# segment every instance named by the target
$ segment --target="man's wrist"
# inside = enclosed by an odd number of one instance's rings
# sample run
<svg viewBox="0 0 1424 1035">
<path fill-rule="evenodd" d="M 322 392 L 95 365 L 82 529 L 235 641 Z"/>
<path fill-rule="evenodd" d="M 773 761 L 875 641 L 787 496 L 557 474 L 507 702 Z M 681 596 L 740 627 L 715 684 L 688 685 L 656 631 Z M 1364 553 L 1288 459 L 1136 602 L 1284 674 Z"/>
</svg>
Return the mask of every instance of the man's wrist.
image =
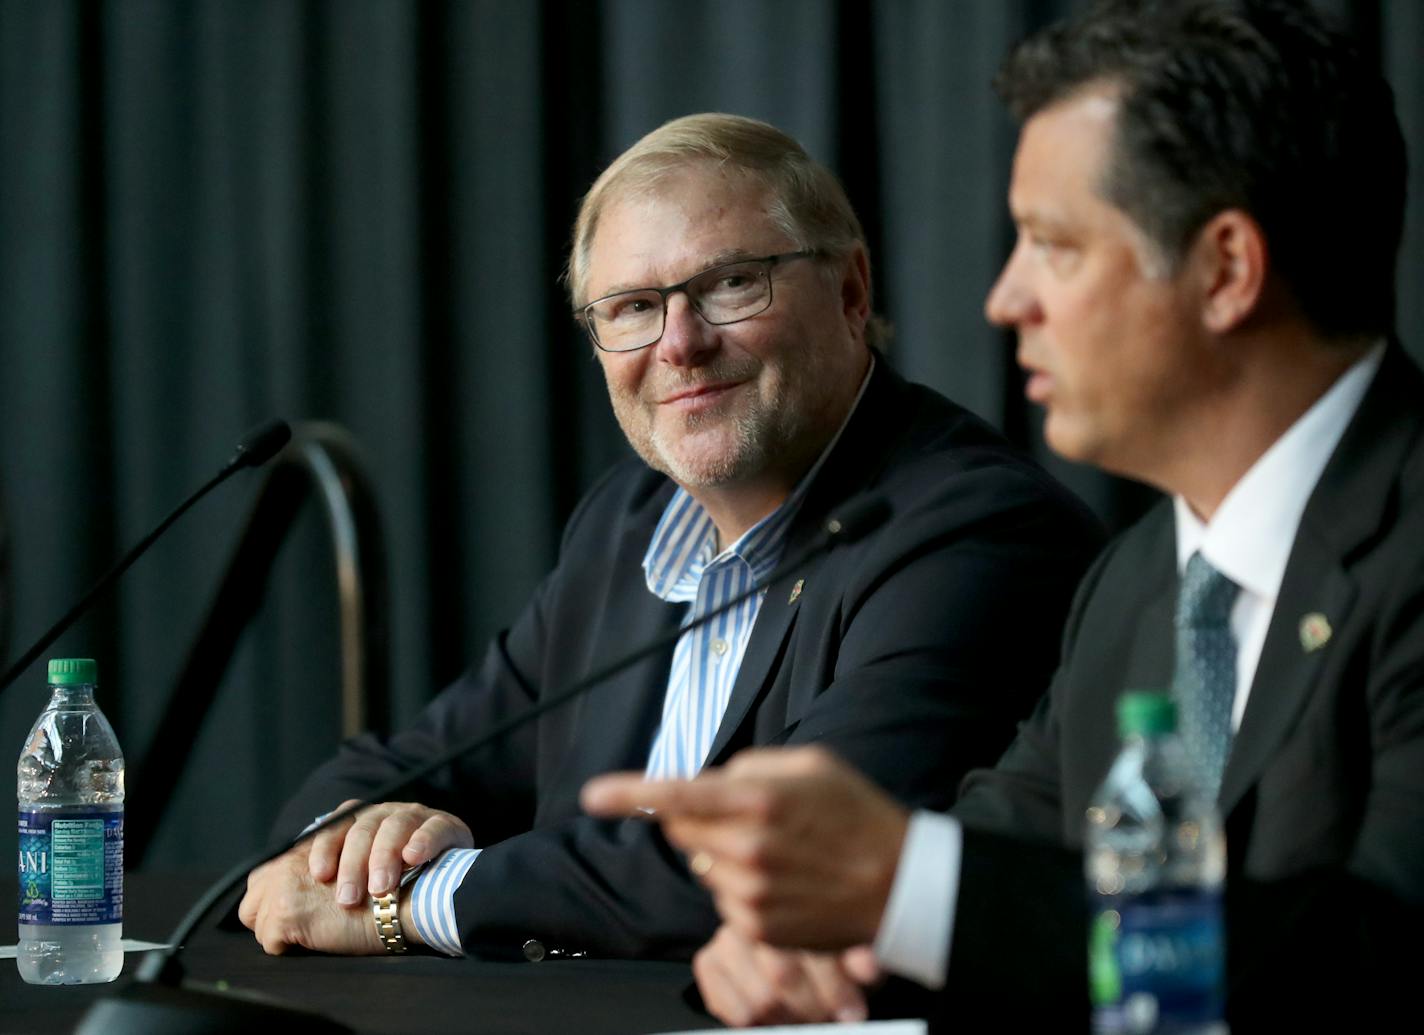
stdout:
<svg viewBox="0 0 1424 1035">
<path fill-rule="evenodd" d="M 399 915 L 399 903 L 400 891 L 397 889 L 379 896 L 371 896 L 370 903 L 376 937 L 381 949 L 388 954 L 400 954 L 406 952 L 408 947 L 405 941 Z"/>
<path fill-rule="evenodd" d="M 409 889 L 418 875 L 425 869 L 426 863 L 405 870 L 397 887 L 384 895 L 370 897 L 370 903 L 376 937 L 382 951 L 389 954 L 400 954 L 406 952 L 410 946 L 423 946 L 424 942 L 413 924 L 409 923 Z"/>
<path fill-rule="evenodd" d="M 894 811 L 894 820 L 880 840 L 881 844 L 887 846 L 885 854 L 880 858 L 873 899 L 873 915 L 868 917 L 869 925 L 862 942 L 872 944 L 884 922 L 884 917 L 889 906 L 910 826 L 911 812 L 897 806 Z"/>
</svg>

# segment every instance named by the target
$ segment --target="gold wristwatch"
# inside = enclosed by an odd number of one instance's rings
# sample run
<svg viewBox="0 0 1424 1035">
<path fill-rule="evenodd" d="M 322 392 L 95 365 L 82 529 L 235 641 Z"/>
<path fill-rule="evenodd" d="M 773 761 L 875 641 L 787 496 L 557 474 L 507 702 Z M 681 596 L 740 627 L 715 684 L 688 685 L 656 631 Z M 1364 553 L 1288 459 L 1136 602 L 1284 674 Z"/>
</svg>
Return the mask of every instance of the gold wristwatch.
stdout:
<svg viewBox="0 0 1424 1035">
<path fill-rule="evenodd" d="M 426 863 L 405 870 L 397 887 L 383 896 L 371 896 L 370 902 L 377 934 L 387 954 L 403 954 L 409 950 L 403 933 L 399 907 L 401 891 L 424 870 Z"/>
</svg>

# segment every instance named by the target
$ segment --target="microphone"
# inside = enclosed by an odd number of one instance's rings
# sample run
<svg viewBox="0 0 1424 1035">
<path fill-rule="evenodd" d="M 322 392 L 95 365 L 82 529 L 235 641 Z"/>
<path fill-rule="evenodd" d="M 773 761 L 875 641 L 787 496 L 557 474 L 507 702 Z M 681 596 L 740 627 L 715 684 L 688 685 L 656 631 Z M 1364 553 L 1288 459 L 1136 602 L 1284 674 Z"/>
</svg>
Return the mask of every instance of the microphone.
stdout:
<svg viewBox="0 0 1424 1035">
<path fill-rule="evenodd" d="M 88 592 L 12 665 L 0 677 L 0 694 L 8 687 L 90 608 L 96 598 L 115 581 L 184 513 L 209 492 L 242 468 L 260 466 L 277 453 L 291 437 L 291 428 L 283 419 L 273 419 L 252 430 L 240 440 L 231 458 L 217 474 L 185 500 L 92 586 Z"/>
<path fill-rule="evenodd" d="M 224 468 L 225 472 L 245 467 L 258 467 L 265 463 L 284 447 L 291 438 L 291 428 L 284 419 L 274 418 L 248 432 L 238 444 L 232 456 Z"/>
<path fill-rule="evenodd" d="M 219 994 L 182 988 L 183 970 L 178 958 L 188 938 L 219 902 L 254 869 L 369 806 L 387 800 L 444 766 L 499 739 L 654 654 L 790 574 L 816 556 L 864 537 L 891 517 L 892 507 L 880 496 L 853 499 L 824 523 L 820 537 L 749 588 L 698 618 L 656 638 L 487 729 L 460 742 L 434 758 L 397 776 L 362 800 L 330 814 L 283 845 L 252 854 L 235 865 L 196 901 L 161 948 L 150 951 L 135 974 L 135 983 L 115 997 L 97 1002 L 83 1017 L 75 1035 L 141 1035 L 155 1031 L 179 1031 L 179 1027 L 154 1027 L 160 1020 L 171 1025 L 175 1010 L 188 1014 L 192 1023 L 180 1030 L 212 1034 L 251 1030 L 224 1014 L 232 1000 Z M 349 1030 L 323 1017 L 319 1027 L 311 1027 L 316 1015 L 302 1013 L 301 1022 L 312 1032 L 343 1032 Z M 263 1022 L 294 1021 L 297 1012 L 270 1002 L 260 1008 L 272 1011 Z M 249 999 L 243 1002 L 243 1011 L 258 1009 Z M 256 1015 L 247 1015 L 241 1024 L 252 1025 Z"/>
<path fill-rule="evenodd" d="M 880 496 L 863 496 L 849 502 L 841 508 L 841 513 L 828 519 L 824 527 L 825 534 L 831 539 L 830 545 L 849 543 L 860 539 L 886 521 L 892 515 L 892 509 L 886 499 Z M 776 579 L 768 577 L 767 586 Z"/>
</svg>

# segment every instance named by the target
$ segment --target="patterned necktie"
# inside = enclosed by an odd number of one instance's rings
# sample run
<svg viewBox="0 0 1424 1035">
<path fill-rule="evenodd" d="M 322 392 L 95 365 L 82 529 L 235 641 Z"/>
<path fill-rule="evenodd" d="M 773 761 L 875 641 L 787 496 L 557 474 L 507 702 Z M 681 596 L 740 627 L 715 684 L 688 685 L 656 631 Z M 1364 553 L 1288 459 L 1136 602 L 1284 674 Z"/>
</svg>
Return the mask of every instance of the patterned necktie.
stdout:
<svg viewBox="0 0 1424 1035">
<path fill-rule="evenodd" d="M 1212 800 L 1216 799 L 1232 737 L 1231 719 L 1236 687 L 1237 646 L 1230 627 L 1230 612 L 1241 588 L 1215 569 L 1197 552 L 1190 557 L 1181 580 L 1176 618 L 1176 662 L 1172 694 L 1178 705 L 1181 737 L 1196 769 L 1200 787 Z"/>
</svg>

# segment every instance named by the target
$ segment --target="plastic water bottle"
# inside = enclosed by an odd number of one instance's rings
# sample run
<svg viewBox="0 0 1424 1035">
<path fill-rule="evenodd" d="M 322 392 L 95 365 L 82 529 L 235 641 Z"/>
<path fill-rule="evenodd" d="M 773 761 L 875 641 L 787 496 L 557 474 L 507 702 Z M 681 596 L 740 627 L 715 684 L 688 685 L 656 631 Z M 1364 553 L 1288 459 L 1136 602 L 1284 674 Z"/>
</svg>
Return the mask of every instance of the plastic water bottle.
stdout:
<svg viewBox="0 0 1424 1035">
<path fill-rule="evenodd" d="M 108 982 L 122 970 L 123 838 L 124 760 L 112 728 L 94 701 L 97 667 L 92 659 L 56 659 L 49 662 L 50 701 L 31 730 L 18 762 L 19 876 L 19 941 L 17 959 L 19 974 L 27 983 L 68 984 Z"/>
<path fill-rule="evenodd" d="M 1170 697 L 1162 693 L 1130 692 L 1118 701 L 1118 723 L 1123 746 L 1087 812 L 1085 858 L 1091 918 L 1089 960 L 1094 1033 L 1224 1033 L 1224 943 L 1222 893 L 1225 865 L 1225 843 L 1215 804 L 1200 791 L 1176 731 L 1176 708 Z"/>
</svg>

